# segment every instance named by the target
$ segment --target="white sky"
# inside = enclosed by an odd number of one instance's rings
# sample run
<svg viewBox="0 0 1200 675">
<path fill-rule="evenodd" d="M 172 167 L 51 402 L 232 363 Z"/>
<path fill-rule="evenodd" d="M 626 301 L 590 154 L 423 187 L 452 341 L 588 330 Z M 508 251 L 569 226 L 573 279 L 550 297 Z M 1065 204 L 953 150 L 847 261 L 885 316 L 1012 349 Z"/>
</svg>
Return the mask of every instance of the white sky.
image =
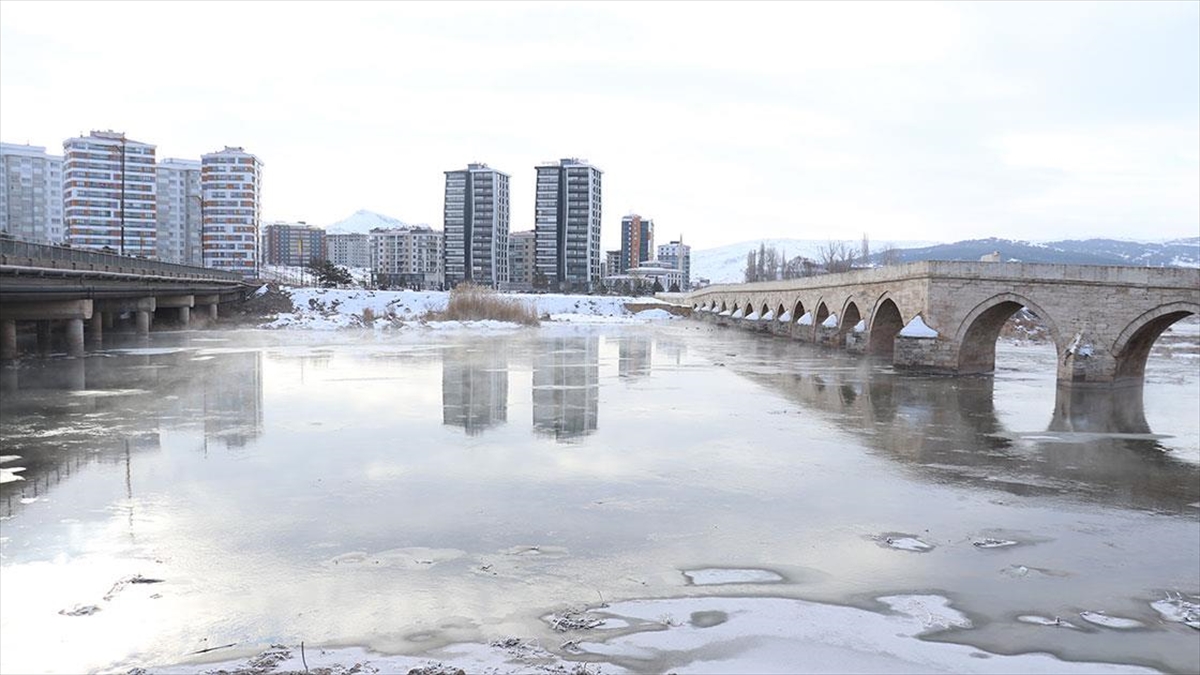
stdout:
<svg viewBox="0 0 1200 675">
<path fill-rule="evenodd" d="M 41 3 L 0 1 L 0 140 L 60 150 L 63 139 L 96 129 L 113 129 L 158 146 L 159 157 L 194 157 L 230 145 L 241 145 L 264 160 L 264 217 L 327 225 L 361 208 L 441 228 L 444 172 L 480 160 L 511 175 L 512 230 L 533 228 L 534 164 L 570 156 L 588 159 L 604 171 L 603 246 L 618 248 L 620 217 L 632 211 L 654 219 L 659 244 L 679 235 L 698 249 L 757 238 L 859 239 L 865 231 L 873 242 L 910 239 L 954 240 L 993 236 L 1038 240 L 1094 236 L 1141 239 L 1200 236 L 1200 2 L 794 3 L 357 3 L 287 2 Z"/>
</svg>

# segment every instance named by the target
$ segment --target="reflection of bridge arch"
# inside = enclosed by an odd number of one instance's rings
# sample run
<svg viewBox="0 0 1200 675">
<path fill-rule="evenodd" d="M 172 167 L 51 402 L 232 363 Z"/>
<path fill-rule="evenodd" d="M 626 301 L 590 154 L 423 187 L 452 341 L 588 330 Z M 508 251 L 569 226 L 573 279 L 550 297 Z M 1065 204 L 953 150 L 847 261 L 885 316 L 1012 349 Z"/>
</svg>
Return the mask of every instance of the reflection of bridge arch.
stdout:
<svg viewBox="0 0 1200 675">
<path fill-rule="evenodd" d="M 1151 349 L 1160 335 L 1175 322 L 1191 314 L 1200 314 L 1200 305 L 1187 302 L 1176 302 L 1163 305 L 1147 311 L 1128 324 L 1119 334 L 1110 351 L 1115 356 L 1115 380 L 1126 381 L 1133 379 L 1140 381 L 1144 375 L 1146 363 Z"/>
<path fill-rule="evenodd" d="M 1027 308 L 1045 323 L 1057 348 L 1061 346 L 1060 334 L 1050 314 L 1024 296 L 1016 293 L 1002 293 L 991 297 L 975 306 L 966 316 L 958 327 L 955 338 L 958 349 L 958 373 L 965 374 L 993 372 L 995 364 L 995 346 L 1003 325 L 1011 316 L 1023 307 Z"/>
</svg>

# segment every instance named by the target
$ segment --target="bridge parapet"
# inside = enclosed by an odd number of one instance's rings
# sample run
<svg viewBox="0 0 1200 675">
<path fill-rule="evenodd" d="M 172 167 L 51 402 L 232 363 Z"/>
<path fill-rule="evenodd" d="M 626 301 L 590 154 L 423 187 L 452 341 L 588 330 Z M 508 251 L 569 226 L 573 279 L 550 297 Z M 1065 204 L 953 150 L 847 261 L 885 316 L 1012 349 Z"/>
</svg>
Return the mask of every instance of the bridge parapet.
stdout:
<svg viewBox="0 0 1200 675">
<path fill-rule="evenodd" d="M 214 280 L 232 282 L 243 281 L 241 273 L 185 265 L 70 247 L 36 243 L 0 238 L 0 267 L 29 271 L 34 270 L 66 270 L 120 274 Z"/>
</svg>

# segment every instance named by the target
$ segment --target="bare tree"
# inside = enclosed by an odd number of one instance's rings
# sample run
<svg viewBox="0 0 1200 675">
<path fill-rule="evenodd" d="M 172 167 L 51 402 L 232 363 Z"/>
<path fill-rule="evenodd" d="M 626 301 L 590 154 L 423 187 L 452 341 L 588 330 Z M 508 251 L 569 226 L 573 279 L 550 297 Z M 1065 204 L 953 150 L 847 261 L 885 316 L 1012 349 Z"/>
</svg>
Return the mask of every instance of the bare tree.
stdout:
<svg viewBox="0 0 1200 675">
<path fill-rule="evenodd" d="M 855 259 L 855 252 L 845 241 L 828 241 L 826 245 L 821 248 L 819 252 L 821 262 L 824 266 L 826 271 L 830 273 L 850 271 Z"/>
<path fill-rule="evenodd" d="M 895 247 L 894 245 L 889 243 L 880 254 L 880 264 L 886 266 L 895 265 L 900 264 L 901 260 L 900 250 Z"/>
<path fill-rule="evenodd" d="M 747 264 L 745 272 L 745 282 L 749 283 L 757 280 L 756 254 L 753 249 L 748 252 L 747 259 Z"/>
</svg>

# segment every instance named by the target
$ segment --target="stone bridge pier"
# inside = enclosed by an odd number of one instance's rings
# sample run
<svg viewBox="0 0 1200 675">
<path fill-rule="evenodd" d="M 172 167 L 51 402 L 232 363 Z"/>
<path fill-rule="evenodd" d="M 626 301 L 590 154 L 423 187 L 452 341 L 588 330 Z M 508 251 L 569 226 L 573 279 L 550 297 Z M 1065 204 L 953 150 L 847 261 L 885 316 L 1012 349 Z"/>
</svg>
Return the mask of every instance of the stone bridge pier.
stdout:
<svg viewBox="0 0 1200 675">
<path fill-rule="evenodd" d="M 779 282 L 713 286 L 685 294 L 664 294 L 666 299 L 690 305 L 696 318 L 889 359 L 896 369 L 953 374 L 991 373 L 995 367 L 995 344 L 1007 319 L 1024 307 L 1046 325 L 1058 353 L 1057 378 L 1060 386 L 1141 384 L 1147 358 L 1156 339 L 1171 325 L 1186 316 L 1200 314 L 1200 269 L 1054 265 L 1011 263 L 930 261 Z"/>
</svg>

